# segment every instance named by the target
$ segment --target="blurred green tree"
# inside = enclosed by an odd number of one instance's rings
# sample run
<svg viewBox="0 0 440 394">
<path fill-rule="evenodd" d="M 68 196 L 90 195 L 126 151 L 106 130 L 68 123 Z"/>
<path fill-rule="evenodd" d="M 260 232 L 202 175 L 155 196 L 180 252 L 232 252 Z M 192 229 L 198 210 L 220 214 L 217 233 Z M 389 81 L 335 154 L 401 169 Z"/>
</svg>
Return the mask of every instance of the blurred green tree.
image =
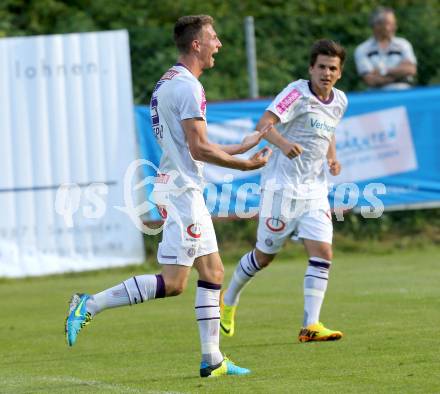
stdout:
<svg viewBox="0 0 440 394">
<path fill-rule="evenodd" d="M 373 9 L 382 3 L 377 0 L 342 0 L 338 2 L 330 2 L 326 0 L 311 0 L 307 2 L 275 0 L 261 0 L 257 1 L 213 0 L 205 4 L 195 0 L 176 1 L 172 0 L 2 0 L 0 7 L 0 37 L 120 29 L 128 29 L 130 37 L 132 69 L 135 103 L 146 104 L 157 80 L 177 57 L 172 38 L 172 31 L 175 20 L 181 15 L 203 13 L 212 15 L 216 20 L 216 28 L 224 46 L 216 60 L 216 67 L 203 75 L 202 80 L 210 100 L 247 98 L 248 88 L 243 20 L 246 15 L 253 15 L 255 20 L 260 96 L 272 96 L 293 79 L 307 78 L 309 48 L 316 39 L 326 37 L 338 40 L 347 48 L 348 56 L 344 76 L 337 86 L 344 90 L 353 91 L 365 88 L 356 73 L 352 54 L 356 46 L 371 35 L 368 18 Z M 391 0 L 386 3 L 395 9 L 399 24 L 398 34 L 412 42 L 418 59 L 418 84 L 425 85 L 440 83 L 440 2 L 436 0 Z"/>
</svg>

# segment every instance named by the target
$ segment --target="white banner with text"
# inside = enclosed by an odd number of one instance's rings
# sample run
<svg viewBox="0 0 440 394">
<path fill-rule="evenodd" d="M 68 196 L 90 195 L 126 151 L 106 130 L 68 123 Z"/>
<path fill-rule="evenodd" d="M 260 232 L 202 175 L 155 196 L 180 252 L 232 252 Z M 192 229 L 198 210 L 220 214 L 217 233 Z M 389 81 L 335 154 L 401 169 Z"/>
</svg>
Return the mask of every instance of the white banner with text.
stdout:
<svg viewBox="0 0 440 394">
<path fill-rule="evenodd" d="M 143 238 L 125 213 L 110 207 L 123 204 L 123 177 L 129 163 L 136 159 L 136 151 L 128 35 L 126 31 L 105 32 L 9 38 L 0 39 L 0 217 L 0 277 L 17 277 L 79 271 L 138 263 L 144 260 Z"/>
</svg>

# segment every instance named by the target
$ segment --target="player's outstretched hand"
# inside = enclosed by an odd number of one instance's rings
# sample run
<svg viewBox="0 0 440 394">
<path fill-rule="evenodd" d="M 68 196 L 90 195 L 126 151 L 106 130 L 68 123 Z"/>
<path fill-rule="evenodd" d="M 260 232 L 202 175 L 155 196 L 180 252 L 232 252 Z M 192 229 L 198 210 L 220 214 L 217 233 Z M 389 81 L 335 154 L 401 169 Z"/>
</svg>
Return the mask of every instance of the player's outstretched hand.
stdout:
<svg viewBox="0 0 440 394">
<path fill-rule="evenodd" d="M 303 150 L 302 146 L 296 143 L 290 142 L 286 144 L 284 144 L 281 148 L 282 152 L 290 159 L 292 159 L 296 157 L 301 154 Z"/>
<path fill-rule="evenodd" d="M 272 151 L 269 147 L 265 147 L 251 157 L 248 161 L 249 166 L 248 166 L 247 170 L 252 170 L 260 168 L 267 164 L 269 158 L 272 153 Z"/>
<path fill-rule="evenodd" d="M 259 144 L 259 143 L 263 137 L 264 138 L 269 131 L 273 125 L 267 124 L 259 131 L 255 131 L 249 135 L 244 138 L 241 143 L 241 147 L 240 151 L 243 153 L 254 147 Z"/>
<path fill-rule="evenodd" d="M 336 160 L 332 159 L 329 159 L 328 162 L 329 170 L 332 175 L 335 176 L 339 175 L 341 171 L 341 167 L 340 163 Z"/>
</svg>

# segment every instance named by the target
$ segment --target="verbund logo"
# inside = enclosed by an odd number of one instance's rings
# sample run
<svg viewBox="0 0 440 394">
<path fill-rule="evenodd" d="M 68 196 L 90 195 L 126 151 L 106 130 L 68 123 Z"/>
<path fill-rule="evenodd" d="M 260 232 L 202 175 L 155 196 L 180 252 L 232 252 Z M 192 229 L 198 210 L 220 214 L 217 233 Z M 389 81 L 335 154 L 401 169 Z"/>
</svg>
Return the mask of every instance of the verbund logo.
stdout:
<svg viewBox="0 0 440 394">
<path fill-rule="evenodd" d="M 334 126 L 328 125 L 325 121 L 322 121 L 319 119 L 310 118 L 310 124 L 311 128 L 317 128 L 315 129 L 326 131 L 324 132 L 334 133 L 336 128 Z"/>
<path fill-rule="evenodd" d="M 30 80 L 40 78 L 64 78 L 69 76 L 78 77 L 89 76 L 101 74 L 106 74 L 107 70 L 101 68 L 96 62 L 88 61 L 81 63 L 77 62 L 67 63 L 52 63 L 42 59 L 38 64 L 26 64 L 22 61 L 16 59 L 14 63 L 14 75 L 16 79 L 26 79 Z"/>
</svg>

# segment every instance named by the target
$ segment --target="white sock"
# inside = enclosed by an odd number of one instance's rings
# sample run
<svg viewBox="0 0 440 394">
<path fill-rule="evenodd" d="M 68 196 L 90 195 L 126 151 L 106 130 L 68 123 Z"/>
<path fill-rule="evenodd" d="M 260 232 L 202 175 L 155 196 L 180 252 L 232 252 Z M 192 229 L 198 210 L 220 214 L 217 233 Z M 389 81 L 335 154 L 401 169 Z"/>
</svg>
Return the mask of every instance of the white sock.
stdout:
<svg viewBox="0 0 440 394">
<path fill-rule="evenodd" d="M 138 276 L 135 276 L 111 288 L 105 290 L 99 293 L 95 294 L 86 303 L 87 311 L 91 313 L 92 317 L 98 313 L 106 309 L 141 303 L 148 300 L 158 298 L 163 298 L 165 295 L 165 285 L 161 275 L 142 275 Z"/>
<path fill-rule="evenodd" d="M 329 270 L 331 265 L 331 261 L 316 257 L 310 257 L 309 264 L 304 277 L 304 312 L 303 327 L 319 322 L 320 311 L 324 298 L 328 282 Z"/>
<path fill-rule="evenodd" d="M 219 301 L 221 284 L 219 285 L 199 280 L 197 286 L 195 305 L 196 316 L 199 328 L 202 357 L 202 361 L 204 361 L 210 365 L 215 365 L 220 363 L 224 360 L 219 348 L 219 336 L 220 314 Z"/>
<path fill-rule="evenodd" d="M 240 294 L 245 286 L 254 276 L 261 269 L 255 256 L 255 249 L 246 254 L 242 257 L 237 265 L 232 278 L 224 295 L 224 303 L 230 306 L 237 305 L 239 301 Z"/>
</svg>

